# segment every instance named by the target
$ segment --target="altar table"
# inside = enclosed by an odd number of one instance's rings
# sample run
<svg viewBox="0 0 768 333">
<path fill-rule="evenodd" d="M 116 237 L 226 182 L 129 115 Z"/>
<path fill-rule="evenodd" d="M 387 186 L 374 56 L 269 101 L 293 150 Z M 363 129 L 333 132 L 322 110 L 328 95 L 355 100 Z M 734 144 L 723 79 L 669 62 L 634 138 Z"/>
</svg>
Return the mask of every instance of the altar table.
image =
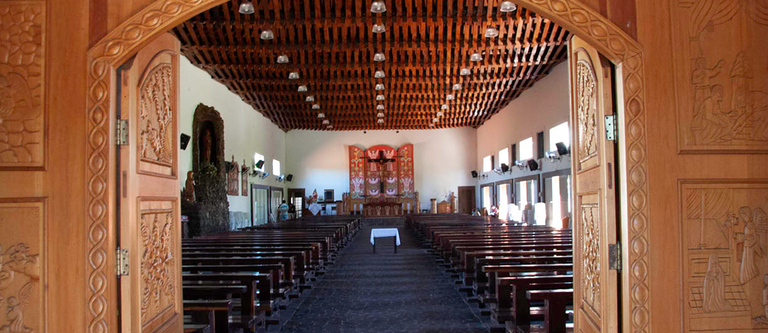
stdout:
<svg viewBox="0 0 768 333">
<path fill-rule="evenodd" d="M 397 248 L 401 243 L 398 228 L 372 228 L 371 231 L 370 241 L 373 246 L 373 253 L 377 252 L 376 251 L 375 244 L 375 238 L 386 237 L 395 237 L 394 244 L 394 252 L 397 253 Z"/>
</svg>

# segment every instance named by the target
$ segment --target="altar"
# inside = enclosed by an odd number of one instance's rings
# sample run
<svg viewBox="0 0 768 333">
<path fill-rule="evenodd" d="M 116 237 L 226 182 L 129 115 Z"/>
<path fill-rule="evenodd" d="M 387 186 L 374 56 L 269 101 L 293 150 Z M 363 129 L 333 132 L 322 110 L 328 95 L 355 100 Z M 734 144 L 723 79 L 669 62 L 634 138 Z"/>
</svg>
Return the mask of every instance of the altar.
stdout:
<svg viewBox="0 0 768 333">
<path fill-rule="evenodd" d="M 413 144 L 407 144 L 397 149 L 384 145 L 377 145 L 364 150 L 355 146 L 349 146 L 350 179 L 349 192 L 343 196 L 344 206 L 344 211 L 348 214 L 370 216 L 400 216 L 419 212 L 418 194 L 414 189 L 414 175 Z"/>
</svg>

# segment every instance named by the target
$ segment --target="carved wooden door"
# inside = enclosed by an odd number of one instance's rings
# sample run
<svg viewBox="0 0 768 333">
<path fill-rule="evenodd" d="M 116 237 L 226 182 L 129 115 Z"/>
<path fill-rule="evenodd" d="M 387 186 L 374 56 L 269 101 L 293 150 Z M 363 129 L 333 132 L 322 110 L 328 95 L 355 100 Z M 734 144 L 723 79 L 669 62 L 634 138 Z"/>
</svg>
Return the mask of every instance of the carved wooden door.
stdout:
<svg viewBox="0 0 768 333">
<path fill-rule="evenodd" d="M 609 245 L 617 243 L 615 162 L 614 157 L 614 141 L 606 141 L 605 116 L 613 115 L 612 86 L 612 69 L 609 62 L 581 39 L 575 37 L 571 40 L 569 58 L 571 85 L 572 163 L 573 187 L 575 203 L 573 215 L 574 245 L 574 303 L 576 332 L 618 332 L 619 315 L 618 296 L 618 272 L 609 268 Z"/>
<path fill-rule="evenodd" d="M 120 83 L 119 118 L 128 122 L 128 143 L 121 146 L 118 153 L 119 177 L 118 194 L 120 247 L 129 251 L 129 273 L 120 277 L 121 313 L 122 332 L 181 332 L 183 319 L 180 265 L 180 185 L 178 175 L 178 153 L 179 43 L 172 35 L 163 35 L 140 51 L 133 59 L 121 67 L 117 77 Z"/>
</svg>

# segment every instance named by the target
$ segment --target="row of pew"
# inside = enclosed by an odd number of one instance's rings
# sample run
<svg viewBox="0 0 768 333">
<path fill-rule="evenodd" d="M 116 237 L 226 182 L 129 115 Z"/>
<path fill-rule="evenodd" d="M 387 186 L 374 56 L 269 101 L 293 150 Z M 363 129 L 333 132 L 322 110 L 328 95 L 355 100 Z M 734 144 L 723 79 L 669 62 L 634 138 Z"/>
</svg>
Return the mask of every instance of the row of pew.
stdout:
<svg viewBox="0 0 768 333">
<path fill-rule="evenodd" d="M 572 233 L 570 229 L 560 229 L 544 226 L 522 226 L 491 218 L 451 214 L 438 215 L 416 215 L 407 217 L 406 224 L 435 256 L 437 261 L 456 281 L 459 291 L 465 292 L 469 301 L 477 302 L 482 314 L 488 315 L 509 333 L 530 332 L 545 332 L 558 333 L 572 330 L 573 293 L 573 254 Z"/>
<path fill-rule="evenodd" d="M 347 244 L 361 228 L 360 219 L 352 216 L 321 216 L 244 228 L 238 231 L 233 231 L 182 241 L 182 272 L 185 333 L 217 333 L 266 331 L 269 325 L 280 325 L 280 310 L 284 310 L 304 291 L 311 288 L 314 281 L 323 274 L 328 266 L 334 262 L 338 250 Z"/>
</svg>

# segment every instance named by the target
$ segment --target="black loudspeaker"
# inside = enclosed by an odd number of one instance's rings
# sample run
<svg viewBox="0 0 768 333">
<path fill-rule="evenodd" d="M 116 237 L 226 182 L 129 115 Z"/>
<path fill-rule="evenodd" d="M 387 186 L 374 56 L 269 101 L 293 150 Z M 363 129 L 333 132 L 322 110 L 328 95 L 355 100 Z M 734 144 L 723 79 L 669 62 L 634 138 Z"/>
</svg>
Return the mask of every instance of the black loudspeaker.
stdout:
<svg viewBox="0 0 768 333">
<path fill-rule="evenodd" d="M 258 160 L 260 161 L 256 162 L 255 167 L 256 165 L 256 169 L 261 169 L 264 165 L 264 160 Z"/>
<path fill-rule="evenodd" d="M 478 175 L 477 171 L 473 170 L 472 172 L 471 170 L 471 174 L 473 178 L 477 178 L 478 176 Z"/>
<path fill-rule="evenodd" d="M 557 142 L 556 145 L 557 151 L 560 156 L 563 156 L 569 154 L 569 150 L 568 149 L 562 142 Z"/>
<path fill-rule="evenodd" d="M 288 174 L 286 177 L 286 181 L 290 182 L 291 181 L 292 181 L 293 176 L 292 174 Z"/>
<path fill-rule="evenodd" d="M 530 171 L 537 171 L 539 166 L 537 161 L 533 159 L 531 159 L 527 161 L 527 165 L 528 165 Z"/>
<path fill-rule="evenodd" d="M 501 169 L 502 173 L 505 173 L 509 171 L 510 169 L 508 165 L 504 163 L 501 164 Z"/>
<path fill-rule="evenodd" d="M 180 136 L 180 146 L 181 150 L 186 150 L 186 148 L 190 140 L 190 136 L 186 134 L 182 133 Z"/>
</svg>

